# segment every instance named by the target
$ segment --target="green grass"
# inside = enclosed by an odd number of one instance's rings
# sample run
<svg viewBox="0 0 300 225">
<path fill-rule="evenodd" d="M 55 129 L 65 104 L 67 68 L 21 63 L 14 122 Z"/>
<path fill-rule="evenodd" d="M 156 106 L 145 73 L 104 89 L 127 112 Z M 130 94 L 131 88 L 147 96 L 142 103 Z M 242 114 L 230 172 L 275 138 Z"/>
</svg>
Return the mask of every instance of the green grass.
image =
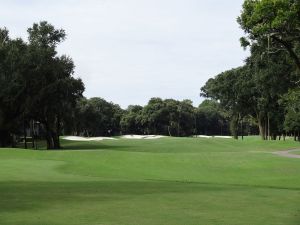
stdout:
<svg viewBox="0 0 300 225">
<path fill-rule="evenodd" d="M 272 154 L 273 151 L 300 148 L 299 143 L 291 141 L 276 141 L 264 142 L 252 137 L 242 141 L 215 139 L 169 138 L 154 140 L 124 140 L 93 142 L 77 142 L 63 141 L 64 151 L 42 151 L 6 149 L 0 150 L 0 224 L 7 225 L 149 225 L 288 225 L 300 225 L 300 160 L 281 157 Z"/>
<path fill-rule="evenodd" d="M 293 154 L 295 154 L 300 155 L 300 150 L 298 151 L 293 152 Z"/>
</svg>

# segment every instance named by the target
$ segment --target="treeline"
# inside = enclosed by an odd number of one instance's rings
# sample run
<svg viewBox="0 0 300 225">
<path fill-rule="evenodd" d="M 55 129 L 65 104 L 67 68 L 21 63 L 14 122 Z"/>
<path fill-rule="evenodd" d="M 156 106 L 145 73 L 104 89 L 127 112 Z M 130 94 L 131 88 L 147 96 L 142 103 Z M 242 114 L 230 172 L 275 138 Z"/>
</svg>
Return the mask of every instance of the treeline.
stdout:
<svg viewBox="0 0 300 225">
<path fill-rule="evenodd" d="M 243 9 L 238 21 L 247 36 L 241 38 L 241 43 L 243 47 L 250 47 L 251 56 L 247 58 L 244 65 L 238 68 L 223 72 L 214 78 L 209 80 L 201 90 L 201 95 L 215 100 L 220 102 L 221 106 L 230 114 L 230 125 L 232 133 L 236 139 L 238 136 L 238 128 L 243 118 L 248 117 L 252 118 L 259 128 L 259 132 L 263 140 L 273 139 L 290 134 L 300 141 L 300 77 L 299 73 L 300 69 L 300 37 L 299 33 L 300 21 L 300 2 L 291 0 L 276 0 L 272 1 L 264 0 L 255 1 L 251 0 L 246 0 L 243 5 Z"/>
<path fill-rule="evenodd" d="M 300 140 L 300 39 L 299 31 L 300 25 L 300 1 L 288 0 L 257 0 L 245 0 L 242 12 L 238 22 L 247 35 L 241 38 L 241 46 L 250 48 L 251 55 L 246 59 L 243 66 L 226 71 L 209 80 L 201 89 L 201 95 L 207 98 L 199 107 L 194 107 L 190 100 L 179 101 L 172 99 L 153 98 L 144 106 L 133 105 L 124 110 L 118 105 L 99 98 L 87 99 L 83 97 L 84 85 L 82 81 L 73 77 L 74 71 L 74 63 L 70 57 L 63 55 L 58 55 L 56 48 L 66 37 L 65 31 L 54 27 L 46 22 L 35 24 L 28 30 L 28 41 L 18 38 L 11 38 L 7 29 L 0 29 L 0 146 L 15 146 L 18 141 L 24 141 L 26 147 L 26 137 L 31 135 L 33 146 L 38 138 L 46 139 L 48 149 L 60 149 L 59 136 L 69 134 L 88 136 L 109 136 L 125 134 L 150 134 L 174 136 L 213 135 L 231 135 L 235 137 L 252 134 L 260 134 L 263 140 L 275 139 L 289 135 L 293 135 L 296 140 Z"/>
<path fill-rule="evenodd" d="M 57 29 L 46 21 L 32 26 L 28 30 L 28 40 L 24 41 L 20 38 L 11 38 L 7 29 L 0 29 L 0 146 L 16 146 L 17 142 L 22 141 L 27 149 L 28 135 L 32 146 L 36 146 L 37 139 L 46 139 L 48 149 L 60 149 L 60 143 L 59 136 L 69 134 L 88 136 L 108 136 L 126 134 L 156 134 L 174 136 L 188 136 L 200 134 L 211 135 L 228 135 L 228 116 L 216 101 L 210 100 L 205 101 L 196 109 L 189 100 L 179 101 L 168 99 L 152 98 L 146 106 L 130 106 L 124 111 L 120 106 L 100 98 L 87 99 L 83 97 L 84 85 L 82 81 L 73 77 L 74 69 L 74 63 L 70 57 L 57 55 L 57 46 L 66 38 L 65 30 Z"/>
<path fill-rule="evenodd" d="M 125 111 L 120 106 L 100 98 L 93 98 L 89 99 L 83 98 L 79 100 L 72 116 L 74 123 L 65 127 L 65 133 L 71 133 L 75 135 L 88 136 L 106 136 L 126 134 L 149 134 L 158 135 L 177 136 L 208 135 L 229 135 L 228 124 L 228 116 L 220 107 L 218 102 L 211 100 L 207 100 L 195 108 L 190 100 L 179 101 L 172 99 L 163 100 L 160 98 L 152 98 L 146 106 L 133 105 L 129 106 Z"/>
</svg>

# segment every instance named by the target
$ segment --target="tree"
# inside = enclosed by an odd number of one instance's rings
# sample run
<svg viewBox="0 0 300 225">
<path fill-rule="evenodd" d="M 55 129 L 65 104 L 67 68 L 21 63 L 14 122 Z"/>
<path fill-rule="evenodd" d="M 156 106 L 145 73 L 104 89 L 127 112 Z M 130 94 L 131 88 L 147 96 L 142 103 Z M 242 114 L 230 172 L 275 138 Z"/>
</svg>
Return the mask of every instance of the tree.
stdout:
<svg viewBox="0 0 300 225">
<path fill-rule="evenodd" d="M 168 133 L 167 128 L 169 123 L 168 118 L 168 114 L 166 110 L 164 101 L 160 98 L 151 98 L 146 106 L 144 107 L 142 115 L 143 119 L 143 123 L 147 128 L 147 133 L 154 134 L 166 134 Z"/>
<path fill-rule="evenodd" d="M 192 104 L 190 100 L 179 101 L 172 99 L 168 99 L 164 100 L 160 98 L 152 98 L 146 106 L 129 106 L 125 113 L 123 115 L 121 122 L 122 132 L 129 134 L 151 134 L 158 135 L 181 136 L 189 136 L 195 133 L 195 109 Z"/>
<path fill-rule="evenodd" d="M 88 99 L 84 98 L 80 99 L 77 103 L 75 120 L 77 121 L 75 127 L 76 125 L 76 131 L 77 135 L 94 136 L 107 136 L 119 134 L 120 130 L 120 123 L 123 112 L 119 105 L 116 105 L 110 102 L 108 102 L 101 98 L 95 98 Z"/>
<path fill-rule="evenodd" d="M 271 135 L 274 139 L 278 134 L 282 133 L 283 115 L 283 108 L 277 103 L 281 96 L 287 92 L 289 88 L 295 86 L 295 82 L 293 82 L 295 76 L 294 69 L 289 60 L 284 53 L 280 52 L 276 54 L 263 55 L 263 51 L 262 44 L 260 43 L 251 47 L 251 55 L 246 61 L 245 66 L 227 71 L 222 73 L 215 78 L 209 80 L 201 90 L 203 96 L 212 98 L 220 101 L 221 105 L 228 111 L 231 118 L 231 132 L 237 139 L 239 123 L 245 117 L 250 116 L 256 119 L 262 139 L 268 139 Z"/>
<path fill-rule="evenodd" d="M 247 68 L 243 67 L 238 68 L 223 72 L 214 78 L 208 80 L 206 84 L 201 89 L 201 96 L 214 99 L 215 100 L 220 101 L 221 106 L 228 112 L 230 119 L 230 127 L 231 133 L 236 140 L 238 137 L 238 123 L 242 113 L 243 116 L 247 112 L 252 111 L 249 109 L 251 98 L 249 98 L 251 85 L 252 84 L 248 83 L 249 79 L 247 77 L 246 69 Z"/>
<path fill-rule="evenodd" d="M 25 88 L 26 83 L 24 79 L 24 73 L 26 72 L 25 57 L 27 49 L 27 45 L 21 39 L 17 39 L 13 40 L 9 36 L 8 30 L 4 29 L 0 29 L 0 145 L 3 146 L 10 144 L 14 147 L 14 138 L 12 137 L 12 133 L 17 133 L 19 125 L 23 126 L 26 115 L 26 106 L 24 103 L 25 99 L 26 87 Z"/>
<path fill-rule="evenodd" d="M 144 130 L 143 121 L 142 115 L 143 107 L 138 105 L 130 105 L 124 113 L 122 117 L 120 122 L 122 133 L 127 134 L 144 134 Z"/>
<path fill-rule="evenodd" d="M 298 141 L 300 141 L 300 90 L 298 87 L 297 89 L 291 90 L 285 95 L 283 97 L 281 100 L 281 105 L 282 103 L 285 107 L 286 115 L 285 113 L 284 129 L 288 132 L 293 133 L 294 137 L 298 137 Z"/>
<path fill-rule="evenodd" d="M 251 55 L 247 60 L 247 66 L 250 74 L 252 74 L 253 88 L 255 90 L 255 94 L 253 97 L 255 108 L 255 115 L 257 119 L 260 130 L 260 133 L 263 139 L 268 139 L 268 136 L 272 136 L 273 140 L 278 135 L 283 134 L 283 127 L 284 113 L 283 108 L 278 103 L 279 99 L 291 88 L 295 87 L 295 80 L 297 76 L 293 64 L 284 52 L 278 52 L 275 54 L 270 54 L 264 55 L 262 44 L 260 44 L 251 46 Z"/>
<path fill-rule="evenodd" d="M 179 136 L 180 132 L 180 110 L 179 112 L 180 107 L 179 106 L 180 102 L 176 100 L 172 99 L 167 99 L 164 101 L 166 110 L 168 114 L 168 117 L 167 122 L 168 120 L 167 129 L 167 134 L 170 136 Z"/>
<path fill-rule="evenodd" d="M 58 44 L 65 40 L 65 31 L 56 29 L 45 21 L 38 24 L 33 24 L 32 28 L 28 28 L 29 38 L 28 52 L 27 57 L 28 73 L 26 73 L 27 93 L 27 99 L 26 104 L 30 106 L 30 112 L 32 117 L 42 123 L 46 130 L 47 149 L 56 149 L 60 148 L 59 137 L 62 131 L 62 125 L 65 117 L 74 109 L 77 99 L 81 97 L 84 90 L 84 86 L 81 79 L 76 79 L 72 77 L 74 70 L 74 64 L 71 58 L 64 56 L 57 56 L 56 48 Z"/>
<path fill-rule="evenodd" d="M 238 18 L 238 22 L 242 28 L 249 36 L 241 38 L 241 42 L 244 47 L 260 41 L 268 42 L 268 46 L 265 50 L 276 52 L 283 50 L 286 50 L 294 61 L 300 71 L 300 56 L 299 52 L 300 36 L 299 29 L 300 31 L 300 2 L 297 0 L 245 0 L 241 14 Z"/>
<path fill-rule="evenodd" d="M 184 100 L 180 102 L 179 101 L 178 110 L 179 115 L 178 126 L 179 130 L 177 135 L 180 136 L 189 136 L 196 133 L 195 130 L 195 126 L 196 120 L 195 115 L 195 111 L 191 100 Z"/>
<path fill-rule="evenodd" d="M 228 133 L 228 116 L 217 101 L 213 100 L 206 99 L 200 104 L 196 110 L 196 122 L 197 134 L 208 135 L 227 135 Z"/>
</svg>

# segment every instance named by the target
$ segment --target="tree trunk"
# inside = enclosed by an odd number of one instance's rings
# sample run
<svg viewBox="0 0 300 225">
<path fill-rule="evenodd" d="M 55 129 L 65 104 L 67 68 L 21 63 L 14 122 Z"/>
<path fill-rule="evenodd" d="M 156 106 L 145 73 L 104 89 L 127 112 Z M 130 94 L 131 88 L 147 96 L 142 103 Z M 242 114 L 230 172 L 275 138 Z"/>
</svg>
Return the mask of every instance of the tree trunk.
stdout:
<svg viewBox="0 0 300 225">
<path fill-rule="evenodd" d="M 34 121 L 30 121 L 30 131 L 32 139 L 32 147 L 34 150 L 35 146 L 35 141 L 34 126 Z"/>
<path fill-rule="evenodd" d="M 243 127 L 243 119 L 241 117 L 241 134 L 242 140 L 244 140 Z"/>
<path fill-rule="evenodd" d="M 264 124 L 264 132 L 265 130 L 264 136 L 264 140 L 268 140 L 267 131 L 268 129 L 267 122 L 265 119 Z"/>
<path fill-rule="evenodd" d="M 27 149 L 27 138 L 26 125 L 25 121 L 23 122 L 23 126 L 24 140 L 24 148 Z"/>
<path fill-rule="evenodd" d="M 57 120 L 54 122 L 50 124 L 49 123 L 45 124 L 46 131 L 47 149 L 49 150 L 60 149 L 59 132 L 60 126 L 60 122 L 58 117 Z"/>
<path fill-rule="evenodd" d="M 235 138 L 233 139 L 238 139 L 238 120 L 239 120 L 238 116 L 232 116 L 230 123 L 230 127 L 231 135 Z"/>
<path fill-rule="evenodd" d="M 270 120 L 269 113 L 267 114 L 268 124 L 268 140 L 270 140 L 271 139 L 270 134 Z"/>
<path fill-rule="evenodd" d="M 16 135 L 12 134 L 11 137 L 11 147 L 14 148 L 16 147 Z"/>
<path fill-rule="evenodd" d="M 54 143 L 51 133 L 51 131 L 47 130 L 46 140 L 47 142 L 47 149 L 49 150 L 54 149 Z"/>
<path fill-rule="evenodd" d="M 172 136 L 170 130 L 170 126 L 168 126 L 168 131 L 170 138 Z"/>
<path fill-rule="evenodd" d="M 264 122 L 260 115 L 257 115 L 258 124 L 260 136 L 261 136 L 262 140 L 265 140 L 265 131 Z"/>
<path fill-rule="evenodd" d="M 59 137 L 61 133 L 61 125 L 60 127 L 61 123 L 59 115 L 57 118 L 56 125 L 56 132 L 52 135 L 54 135 L 54 144 L 56 149 L 60 149 L 61 148 L 60 144 L 60 140 Z"/>
<path fill-rule="evenodd" d="M 52 132 L 52 136 L 54 148 L 52 149 L 60 149 L 60 145 L 59 136 L 56 132 Z"/>
</svg>

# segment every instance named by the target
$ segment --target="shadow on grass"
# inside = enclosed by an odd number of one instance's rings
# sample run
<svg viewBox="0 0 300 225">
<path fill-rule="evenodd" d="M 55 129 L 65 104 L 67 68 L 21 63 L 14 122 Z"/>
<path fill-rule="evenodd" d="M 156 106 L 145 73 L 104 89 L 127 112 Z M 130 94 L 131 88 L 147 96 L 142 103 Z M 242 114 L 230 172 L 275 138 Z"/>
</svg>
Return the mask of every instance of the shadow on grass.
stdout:
<svg viewBox="0 0 300 225">
<path fill-rule="evenodd" d="M 131 146 L 115 145 L 109 145 L 97 142 L 80 142 L 64 141 L 62 144 L 62 149 L 60 150 L 67 150 L 69 151 L 74 150 L 74 151 L 78 150 L 82 151 L 87 150 L 119 150 L 132 148 Z"/>
<path fill-rule="evenodd" d="M 101 202 L 121 200 L 130 200 L 138 196 L 142 196 L 154 194 L 158 194 L 175 193 L 179 194 L 184 193 L 192 193 L 203 192 L 208 193 L 215 192 L 229 191 L 233 188 L 230 186 L 211 185 L 192 183 L 184 183 L 163 181 L 165 182 L 149 181 L 134 182 L 130 181 L 100 181 L 98 182 L 0 182 L 0 212 L 14 212 L 35 209 L 43 207 L 50 207 L 54 204 L 88 202 Z M 243 187 L 234 187 L 234 189 L 243 190 Z"/>
<path fill-rule="evenodd" d="M 51 208 L 51 205 L 68 203 L 75 204 L 79 202 L 84 203 L 101 202 L 121 200 L 129 201 L 139 196 L 143 198 L 147 195 L 174 194 L 179 194 L 178 199 L 185 198 L 186 193 L 192 194 L 201 193 L 203 196 L 216 195 L 220 192 L 220 197 L 227 192 L 229 199 L 234 194 L 238 194 L 242 199 L 245 193 L 253 192 L 254 199 L 257 192 L 261 192 L 267 195 L 272 190 L 271 195 L 275 193 L 280 195 L 285 196 L 287 191 L 291 191 L 290 193 L 297 193 L 292 189 L 284 189 L 272 188 L 263 186 L 241 185 L 202 183 L 195 183 L 167 181 L 151 181 L 106 181 L 84 182 L 0 182 L 0 212 L 14 212 L 34 209 L 43 207 L 47 207 Z M 180 197 L 180 193 L 185 195 Z"/>
</svg>

